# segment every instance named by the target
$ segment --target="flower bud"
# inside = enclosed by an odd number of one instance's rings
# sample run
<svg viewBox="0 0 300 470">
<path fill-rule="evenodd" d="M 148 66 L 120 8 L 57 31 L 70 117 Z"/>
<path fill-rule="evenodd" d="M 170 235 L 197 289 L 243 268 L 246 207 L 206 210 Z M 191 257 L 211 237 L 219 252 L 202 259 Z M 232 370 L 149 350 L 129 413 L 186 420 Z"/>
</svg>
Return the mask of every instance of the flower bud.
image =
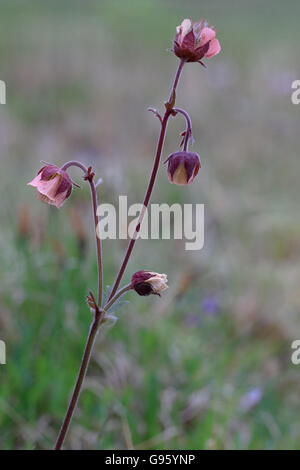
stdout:
<svg viewBox="0 0 300 470">
<path fill-rule="evenodd" d="M 35 187 L 37 191 L 37 196 L 41 201 L 60 208 L 68 197 L 71 195 L 73 183 L 66 171 L 60 168 L 55 165 L 47 165 L 40 169 L 37 175 L 28 185 Z"/>
<path fill-rule="evenodd" d="M 132 287 L 138 294 L 142 296 L 146 296 L 151 294 L 160 295 L 160 293 L 168 288 L 167 281 L 167 275 L 143 270 L 140 270 L 133 275 L 131 281 Z"/>
<path fill-rule="evenodd" d="M 177 33 L 174 40 L 174 52 L 176 56 L 188 62 L 200 62 L 203 57 L 210 58 L 219 53 L 221 49 L 219 42 L 215 37 L 216 33 L 212 27 L 208 27 L 207 21 L 201 20 L 193 24 L 190 19 L 184 19 L 182 23 L 176 29 Z"/>
<path fill-rule="evenodd" d="M 186 185 L 192 183 L 199 170 L 201 166 L 200 161 L 198 154 L 191 152 L 183 151 L 179 151 L 174 153 L 169 156 L 165 163 L 168 163 L 168 177 L 170 182 L 179 185 Z"/>
</svg>

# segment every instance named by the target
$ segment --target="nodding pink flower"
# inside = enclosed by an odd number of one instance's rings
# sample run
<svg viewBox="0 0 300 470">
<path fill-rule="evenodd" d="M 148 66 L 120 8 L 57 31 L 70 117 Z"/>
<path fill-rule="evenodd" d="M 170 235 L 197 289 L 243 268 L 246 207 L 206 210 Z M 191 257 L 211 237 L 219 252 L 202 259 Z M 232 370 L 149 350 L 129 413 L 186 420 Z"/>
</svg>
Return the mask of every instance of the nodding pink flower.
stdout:
<svg viewBox="0 0 300 470">
<path fill-rule="evenodd" d="M 155 272 L 140 270 L 133 275 L 131 281 L 132 287 L 139 295 L 143 296 L 147 296 L 151 294 L 160 295 L 160 293 L 168 288 L 167 281 L 167 274 L 160 274 Z"/>
<path fill-rule="evenodd" d="M 164 163 L 168 163 L 168 177 L 170 182 L 174 184 L 181 185 L 186 185 L 192 183 L 199 170 L 201 166 L 199 157 L 197 153 L 190 152 L 186 151 L 179 151 L 170 155 Z"/>
<path fill-rule="evenodd" d="M 204 65 L 200 60 L 205 57 L 210 58 L 221 52 L 221 47 L 219 42 L 216 38 L 216 33 L 213 27 L 209 27 L 207 21 L 201 20 L 193 24 L 190 19 L 184 19 L 181 24 L 176 29 L 177 33 L 174 40 L 174 52 L 176 56 L 188 62 L 199 62 Z"/>
<path fill-rule="evenodd" d="M 73 183 L 66 171 L 54 165 L 49 164 L 45 166 L 40 169 L 37 175 L 28 185 L 35 187 L 37 190 L 37 196 L 41 201 L 60 208 L 69 196 L 71 195 Z"/>
</svg>

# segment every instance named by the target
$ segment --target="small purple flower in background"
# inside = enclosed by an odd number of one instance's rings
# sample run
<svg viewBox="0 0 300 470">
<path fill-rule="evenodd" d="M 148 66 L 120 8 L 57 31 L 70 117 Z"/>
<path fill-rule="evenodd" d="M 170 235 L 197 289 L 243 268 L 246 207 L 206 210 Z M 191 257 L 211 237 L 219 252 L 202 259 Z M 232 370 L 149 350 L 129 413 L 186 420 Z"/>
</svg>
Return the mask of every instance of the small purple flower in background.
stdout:
<svg viewBox="0 0 300 470">
<path fill-rule="evenodd" d="M 219 309 L 219 303 L 216 297 L 212 296 L 207 296 L 206 298 L 205 296 L 202 302 L 202 308 L 204 312 L 208 315 L 213 315 L 217 313 Z"/>
<path fill-rule="evenodd" d="M 191 313 L 185 317 L 185 323 L 186 327 L 190 328 L 194 328 L 198 327 L 201 323 L 202 319 L 199 313 Z"/>
<path fill-rule="evenodd" d="M 258 387 L 256 387 L 247 392 L 241 399 L 240 402 L 240 407 L 242 411 L 247 412 L 257 405 L 261 400 L 263 395 L 262 390 Z"/>
<path fill-rule="evenodd" d="M 60 208 L 69 196 L 71 195 L 73 183 L 66 171 L 60 168 L 55 165 L 46 165 L 40 169 L 37 175 L 33 180 L 27 184 L 34 187 L 37 189 L 37 196 L 41 201 Z"/>
</svg>

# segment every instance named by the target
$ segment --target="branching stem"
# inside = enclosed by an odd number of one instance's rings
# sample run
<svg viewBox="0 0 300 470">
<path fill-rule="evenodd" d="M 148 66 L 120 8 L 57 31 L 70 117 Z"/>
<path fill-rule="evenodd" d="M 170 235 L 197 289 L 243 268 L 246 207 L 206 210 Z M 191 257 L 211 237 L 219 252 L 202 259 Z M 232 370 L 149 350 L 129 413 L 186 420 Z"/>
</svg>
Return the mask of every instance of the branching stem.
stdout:
<svg viewBox="0 0 300 470">
<path fill-rule="evenodd" d="M 180 60 L 175 76 L 169 99 L 166 105 L 166 109 L 161 124 L 161 128 L 157 146 L 155 158 L 151 174 L 145 195 L 143 203 L 144 208 L 147 208 L 150 200 L 157 175 L 161 158 L 162 151 L 169 118 L 173 113 L 173 107 L 175 103 L 176 95 L 176 90 L 183 67 L 184 63 L 184 60 Z M 141 225 L 145 212 L 145 210 L 141 212 L 134 234 L 129 243 L 122 263 L 113 286 L 109 299 L 110 301 L 115 294 L 119 286 L 131 255 L 136 241 L 137 235 L 140 230 Z"/>
</svg>

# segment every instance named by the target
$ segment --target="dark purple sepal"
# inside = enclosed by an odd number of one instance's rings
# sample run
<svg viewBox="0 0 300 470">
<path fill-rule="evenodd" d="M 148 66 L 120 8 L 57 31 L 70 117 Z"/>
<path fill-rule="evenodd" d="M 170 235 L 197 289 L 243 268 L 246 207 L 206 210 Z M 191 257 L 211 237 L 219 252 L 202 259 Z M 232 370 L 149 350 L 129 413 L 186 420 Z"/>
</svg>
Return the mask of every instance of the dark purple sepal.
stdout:
<svg viewBox="0 0 300 470">
<path fill-rule="evenodd" d="M 188 152 L 186 157 L 185 155 L 184 159 L 184 163 L 185 169 L 186 170 L 187 182 L 189 182 L 191 178 L 194 178 L 197 174 L 198 173 L 201 166 L 199 157 L 196 153 Z"/>
<path fill-rule="evenodd" d="M 45 166 L 40 170 L 38 174 L 42 173 L 41 174 L 41 180 L 48 180 L 54 177 L 60 170 L 56 165 L 48 165 L 46 166 Z"/>
<path fill-rule="evenodd" d="M 139 295 L 143 296 L 147 296 L 153 293 L 153 290 L 151 284 L 146 282 L 139 282 L 141 283 L 136 283 L 133 288 Z"/>
<path fill-rule="evenodd" d="M 68 195 L 70 195 L 72 190 L 72 181 L 68 175 L 64 170 L 59 170 L 59 174 L 61 178 L 60 184 L 59 184 L 56 192 L 55 195 L 56 196 L 59 194 L 68 190 Z"/>
</svg>

